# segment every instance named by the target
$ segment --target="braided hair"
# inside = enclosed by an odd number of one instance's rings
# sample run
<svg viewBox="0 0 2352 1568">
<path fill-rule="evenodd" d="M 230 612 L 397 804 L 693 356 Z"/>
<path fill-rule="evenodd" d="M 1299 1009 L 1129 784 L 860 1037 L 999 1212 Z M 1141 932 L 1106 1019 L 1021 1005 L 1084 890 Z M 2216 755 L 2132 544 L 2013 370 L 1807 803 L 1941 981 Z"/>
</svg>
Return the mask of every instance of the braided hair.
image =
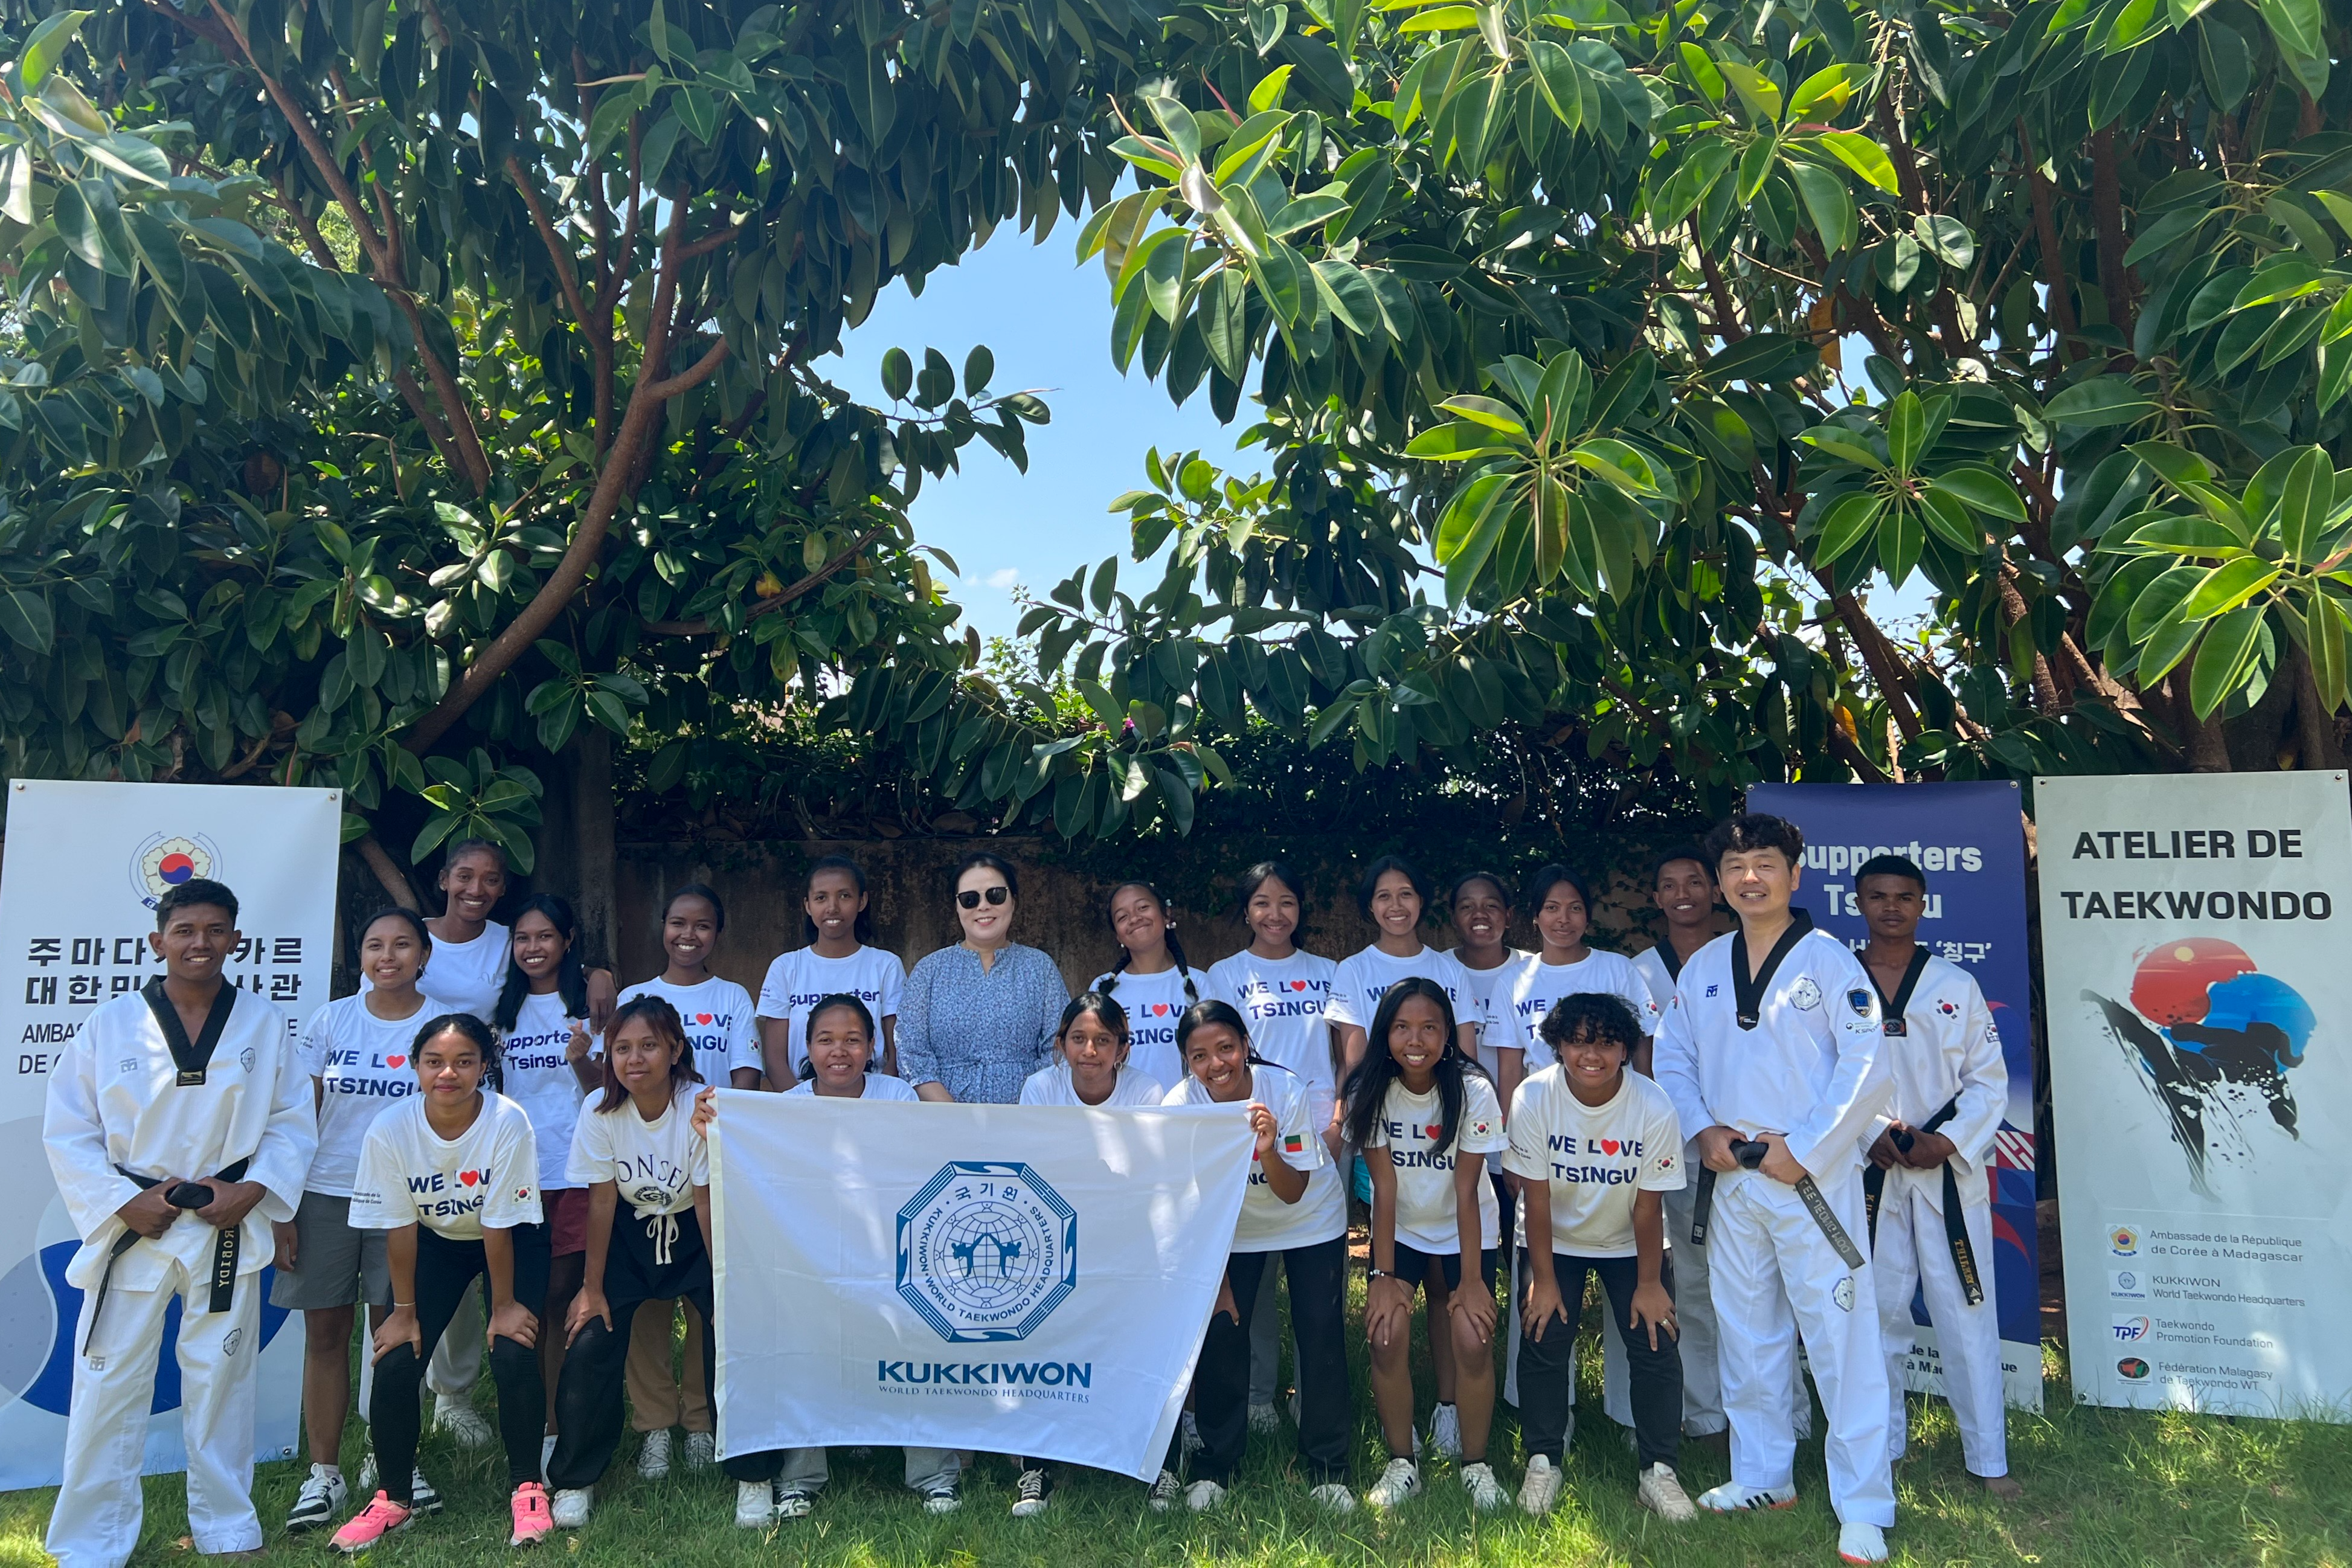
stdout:
<svg viewBox="0 0 2352 1568">
<path fill-rule="evenodd" d="M 1178 934 L 1171 922 L 1164 930 L 1165 945 L 1178 970 L 1188 1004 L 1198 1004 L 1202 999 Z M 1159 908 L 1164 920 L 1167 910 L 1167 900 L 1150 882 L 1139 880 L 1129 880 L 1119 884 L 1111 890 L 1108 902 L 1115 903 L 1120 894 L 1131 889 L 1141 890 Z M 1122 942 L 1118 963 L 1097 988 L 1105 997 L 1113 994 L 1132 957 Z"/>
</svg>

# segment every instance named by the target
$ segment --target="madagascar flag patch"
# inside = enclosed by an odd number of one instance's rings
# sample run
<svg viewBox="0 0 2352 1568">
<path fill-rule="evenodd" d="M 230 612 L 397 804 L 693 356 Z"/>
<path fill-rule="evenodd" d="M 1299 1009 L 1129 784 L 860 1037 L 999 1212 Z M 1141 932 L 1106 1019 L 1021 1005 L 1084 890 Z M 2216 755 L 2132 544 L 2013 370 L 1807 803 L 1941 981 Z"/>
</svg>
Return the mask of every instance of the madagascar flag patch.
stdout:
<svg viewBox="0 0 2352 1568">
<path fill-rule="evenodd" d="M 1286 1134 L 1283 1141 L 1283 1152 L 1287 1153 L 1303 1153 L 1304 1144 L 1303 1134 Z"/>
</svg>

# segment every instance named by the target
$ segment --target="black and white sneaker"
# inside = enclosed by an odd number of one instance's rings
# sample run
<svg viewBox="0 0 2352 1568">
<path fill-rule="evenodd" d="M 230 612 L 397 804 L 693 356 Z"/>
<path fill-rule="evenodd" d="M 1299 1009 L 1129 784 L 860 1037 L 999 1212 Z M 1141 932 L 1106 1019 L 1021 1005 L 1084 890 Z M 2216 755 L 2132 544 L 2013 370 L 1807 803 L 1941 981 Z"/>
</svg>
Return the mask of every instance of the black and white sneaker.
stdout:
<svg viewBox="0 0 2352 1568">
<path fill-rule="evenodd" d="M 443 1508 L 443 1498 L 427 1479 L 420 1468 L 413 1468 L 411 1510 L 416 1517 L 437 1512 Z"/>
<path fill-rule="evenodd" d="M 1047 1473 L 1043 1468 L 1032 1468 L 1022 1470 L 1016 1483 L 1016 1499 L 1011 1511 L 1014 1518 L 1029 1518 L 1043 1514 L 1049 1507 L 1051 1482 Z"/>
<path fill-rule="evenodd" d="M 928 1512 L 938 1516 L 957 1511 L 961 1506 L 960 1485 L 956 1480 L 948 1480 L 930 1487 L 921 1493 L 923 1509 Z"/>
<path fill-rule="evenodd" d="M 313 1463 L 285 1522 L 288 1534 L 306 1532 L 331 1523 L 344 1510 L 349 1490 L 338 1466 Z"/>
<path fill-rule="evenodd" d="M 1170 1512 L 1182 1493 L 1181 1480 L 1173 1470 L 1163 1468 L 1150 1491 L 1148 1500 L 1151 1510 L 1158 1512 Z"/>
</svg>

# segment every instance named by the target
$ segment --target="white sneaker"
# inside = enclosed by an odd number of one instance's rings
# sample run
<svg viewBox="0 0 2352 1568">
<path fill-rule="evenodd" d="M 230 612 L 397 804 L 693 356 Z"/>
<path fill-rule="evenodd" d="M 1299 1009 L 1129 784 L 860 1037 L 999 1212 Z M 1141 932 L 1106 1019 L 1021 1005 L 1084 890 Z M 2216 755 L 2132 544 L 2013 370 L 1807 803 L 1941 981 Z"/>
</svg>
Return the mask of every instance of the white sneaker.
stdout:
<svg viewBox="0 0 2352 1568">
<path fill-rule="evenodd" d="M 1213 1480 L 1204 1479 L 1192 1483 L 1184 1492 L 1187 1508 L 1195 1512 L 1206 1511 L 1217 1507 L 1226 1497 L 1226 1488 Z"/>
<path fill-rule="evenodd" d="M 312 1463 L 284 1526 L 289 1534 L 309 1531 L 331 1523 L 343 1512 L 349 1496 L 346 1484 L 338 1466 Z"/>
<path fill-rule="evenodd" d="M 1149 1505 L 1154 1512 L 1169 1512 L 1181 1493 L 1181 1482 L 1173 1470 L 1163 1468 L 1150 1491 L 1148 1497 Z"/>
<path fill-rule="evenodd" d="M 1200 1434 L 1194 1411 L 1187 1410 L 1181 1413 L 1180 1424 L 1181 1456 L 1187 1458 L 1204 1448 L 1204 1443 Z"/>
<path fill-rule="evenodd" d="M 642 1479 L 648 1480 L 663 1479 L 669 1474 L 672 1459 L 672 1435 L 669 1429 L 663 1428 L 648 1432 L 644 1436 L 637 1460 L 637 1472 Z"/>
<path fill-rule="evenodd" d="M 1330 1482 L 1315 1487 L 1310 1490 L 1309 1499 L 1332 1514 L 1343 1515 L 1354 1512 L 1358 1505 L 1356 1497 L 1345 1483 Z"/>
<path fill-rule="evenodd" d="M 1280 1418 L 1276 1405 L 1270 1403 L 1249 1405 L 1247 1413 L 1248 1427 L 1253 1433 L 1272 1434 L 1279 1431 Z"/>
<path fill-rule="evenodd" d="M 558 1489 L 551 1500 L 551 1515 L 554 1527 L 563 1529 L 579 1529 L 587 1522 L 593 1505 L 593 1488 Z"/>
<path fill-rule="evenodd" d="M 1547 1456 L 1538 1455 L 1529 1458 L 1517 1500 L 1522 1511 L 1532 1516 L 1547 1515 L 1556 1504 L 1562 1486 L 1562 1475 L 1555 1464 Z"/>
<path fill-rule="evenodd" d="M 1681 1484 L 1675 1471 L 1662 1461 L 1644 1468 L 1641 1475 L 1637 1489 L 1637 1501 L 1669 1522 L 1686 1522 L 1696 1518 L 1696 1510 Z"/>
<path fill-rule="evenodd" d="M 777 1512 L 777 1500 L 772 1481 L 744 1480 L 738 1483 L 734 1520 L 737 1526 L 747 1529 L 765 1529 Z"/>
<path fill-rule="evenodd" d="M 1450 1459 L 1458 1460 L 1462 1454 L 1458 1413 L 1455 1405 L 1440 1403 L 1434 1409 L 1431 1425 L 1430 1446 L 1437 1454 Z"/>
<path fill-rule="evenodd" d="M 1469 1494 L 1475 1510 L 1481 1512 L 1499 1511 L 1508 1506 L 1509 1497 L 1489 1464 L 1480 1460 L 1461 1468 L 1458 1479 Z"/>
<path fill-rule="evenodd" d="M 715 1438 L 712 1433 L 688 1431 L 684 1445 L 684 1463 L 688 1469 L 697 1469 L 707 1468 L 715 1462 Z"/>
<path fill-rule="evenodd" d="M 1850 1521 L 1842 1524 L 1839 1539 L 1839 1556 L 1846 1563 L 1863 1564 L 1887 1561 L 1888 1552 L 1881 1527 L 1865 1521 Z"/>
<path fill-rule="evenodd" d="M 1394 1508 L 1420 1494 L 1423 1487 L 1418 1467 L 1412 1458 L 1392 1457 L 1387 1463 L 1381 1476 L 1365 1495 L 1364 1501 L 1373 1508 L 1384 1510 Z"/>
<path fill-rule="evenodd" d="M 1766 1510 L 1784 1510 L 1794 1506 L 1798 1495 L 1793 1485 L 1765 1488 L 1746 1487 L 1735 1482 L 1727 1482 L 1705 1491 L 1696 1501 L 1696 1506 L 1705 1510 L 1723 1513 Z"/>
<path fill-rule="evenodd" d="M 497 1435 L 488 1422 L 462 1394 L 436 1395 L 434 1423 L 436 1429 L 449 1433 L 462 1448 L 477 1448 L 488 1447 L 497 1441 Z"/>
</svg>

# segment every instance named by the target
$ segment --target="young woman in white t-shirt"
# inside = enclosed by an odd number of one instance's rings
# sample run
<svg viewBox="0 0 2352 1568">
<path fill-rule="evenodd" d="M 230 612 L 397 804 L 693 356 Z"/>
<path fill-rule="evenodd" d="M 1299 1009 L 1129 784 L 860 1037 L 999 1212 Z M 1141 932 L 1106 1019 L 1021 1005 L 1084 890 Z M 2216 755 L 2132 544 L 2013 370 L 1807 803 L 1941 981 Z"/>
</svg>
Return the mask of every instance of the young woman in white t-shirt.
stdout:
<svg viewBox="0 0 2352 1568">
<path fill-rule="evenodd" d="M 391 1284 L 384 1231 L 350 1225 L 351 1195 L 366 1132 L 379 1112 L 418 1089 L 410 1058 L 415 1031 L 428 1005 L 416 984 L 433 946 L 423 919 L 414 911 L 394 907 L 373 915 L 360 931 L 357 961 L 372 989 L 330 1002 L 309 1020 L 298 1049 L 313 1079 L 320 1137 L 295 1218 L 274 1226 L 275 1265 L 270 1304 L 303 1313 L 305 1342 L 301 1405 L 312 1463 L 286 1523 L 289 1534 L 324 1527 L 343 1510 L 349 1496 L 338 1459 L 352 1393 L 351 1345 L 358 1302 L 365 1301 L 375 1322 L 391 1308 Z M 419 1471 L 414 1476 L 412 1501 L 428 1512 L 440 1501 Z"/>
<path fill-rule="evenodd" d="M 1351 1021 L 1342 1026 L 1343 1078 L 1353 1073 L 1366 1053 L 1368 1025 L 1387 989 L 1412 975 L 1433 980 L 1446 991 L 1457 1019 L 1457 1044 L 1464 1054 L 1475 1059 L 1478 1021 L 1470 978 L 1452 953 L 1427 946 L 1419 931 L 1432 889 L 1423 875 L 1404 858 L 1391 855 L 1377 859 L 1364 869 L 1356 891 L 1360 908 L 1381 932 L 1374 942 L 1339 964 L 1339 990 L 1345 995 Z"/>
<path fill-rule="evenodd" d="M 901 1079 L 872 1071 L 877 1026 L 866 1003 L 856 995 L 842 994 L 821 998 L 803 1021 L 809 1050 L 803 1080 L 786 1096 L 835 1100 L 920 1103 L 919 1097 Z M 772 1521 L 806 1518 L 829 1479 L 828 1451 L 823 1447 L 731 1455 L 722 1462 L 726 1474 L 737 1482 L 736 1525 L 748 1529 L 766 1529 Z M 942 1515 L 960 1509 L 961 1458 L 956 1450 L 909 1447 L 903 1450 L 904 1483 L 921 1497 L 927 1512 Z M 715 1096 L 706 1092 L 697 1100 L 694 1123 L 706 1132 L 718 1115 Z"/>
<path fill-rule="evenodd" d="M 894 1029 L 907 973 L 898 955 L 875 946 L 869 895 L 861 868 L 847 857 L 829 856 L 812 862 L 803 889 L 805 946 L 778 955 L 768 967 L 755 1009 L 760 1048 L 756 1060 L 732 1062 L 734 1087 L 785 1090 L 799 1081 L 801 1065 L 805 1061 L 804 1020 L 815 1001 L 832 994 L 857 995 L 879 1021 L 878 1060 L 885 1075 L 898 1076 Z"/>
<path fill-rule="evenodd" d="M 1193 1379 L 1196 1422 L 1202 1444 L 1184 1498 L 1195 1511 L 1213 1508 L 1223 1499 L 1243 1460 L 1248 1435 L 1249 1328 L 1260 1302 L 1260 1278 L 1278 1258 L 1287 1276 L 1298 1352 L 1299 1446 L 1315 1501 L 1335 1513 L 1352 1511 L 1356 1500 L 1349 1484 L 1354 1419 L 1345 1347 L 1346 1205 L 1344 1193 L 1297 1077 L 1254 1054 L 1243 1018 L 1229 1004 L 1213 998 L 1188 1008 L 1178 1028 L 1188 1077 L 1170 1092 L 1165 1104 L 1246 1104 L 1256 1143 L 1223 1288 L 1204 1337 Z M 1151 1494 L 1151 1507 L 1165 1511 L 1175 1500 L 1181 1435 Z"/>
<path fill-rule="evenodd" d="M 1204 977 L 1192 971 L 1163 898 L 1149 882 L 1127 881 L 1113 889 L 1108 905 L 1108 923 L 1123 952 L 1118 966 L 1095 979 L 1089 990 L 1116 997 L 1128 1016 L 1132 1060 L 1144 1075 L 1167 1085 L 1181 1078 L 1183 1068 L 1175 1046 L 1175 1026 L 1186 1008 L 1202 998 Z"/>
<path fill-rule="evenodd" d="M 1528 1048 L 1527 1066 L 1530 1071 L 1549 1062 L 1550 1051 L 1539 1028 L 1547 1013 L 1564 996 L 1585 994 L 1611 994 L 1625 1003 L 1636 1018 L 1642 1036 L 1631 1059 L 1634 1070 L 1647 1077 L 1651 1069 L 1651 1040 L 1659 1021 L 1659 1009 L 1634 963 L 1621 953 L 1593 949 L 1587 942 L 1593 894 L 1585 879 L 1571 868 L 1556 864 L 1541 868 L 1530 883 L 1528 899 L 1540 944 L 1539 951 L 1517 976 L 1512 1004 Z"/>
<path fill-rule="evenodd" d="M 646 995 L 622 1002 L 607 1032 L 601 1095 L 579 1119 L 568 1159 L 568 1175 L 590 1194 L 584 1277 L 567 1316 L 567 1341 L 556 1393 L 561 1435 L 547 1468 L 555 1526 L 574 1529 L 587 1521 L 594 1485 L 608 1468 L 623 1428 L 625 1369 L 638 1307 L 652 1300 L 690 1300 L 707 1320 L 712 1312 L 708 1149 L 691 1124 L 691 1101 L 701 1078 L 677 1011 L 663 996 Z M 707 1335 L 698 1371 L 707 1405 L 716 1373 Z"/>
<path fill-rule="evenodd" d="M 530 1119 L 516 1103 L 482 1087 L 495 1046 L 488 1026 L 469 1014 L 444 1014 L 422 1026 L 410 1053 L 422 1092 L 400 1100 L 369 1125 L 351 1199 L 352 1225 L 386 1231 L 393 1308 L 375 1330 L 370 1412 L 383 1489 L 335 1534 L 331 1544 L 347 1553 L 367 1550 L 412 1521 L 416 1511 L 412 1479 L 421 1423 L 420 1387 L 426 1363 L 466 1291 L 480 1279 L 489 1304 L 490 1362 L 510 1485 L 511 1545 L 542 1540 L 552 1525 L 541 1478 L 545 1398 L 536 1345 L 542 1325 L 531 1306 L 545 1297 L 550 1246 L 539 1200 L 537 1154 Z"/>
<path fill-rule="evenodd" d="M 1480 869 L 1458 878 L 1447 900 L 1451 921 L 1458 939 L 1452 954 L 1462 966 L 1472 986 L 1473 1015 L 1480 1021 L 1475 1058 L 1494 1084 L 1498 1100 L 1507 1108 L 1525 1068 L 1525 1038 L 1512 1008 L 1511 994 L 1515 978 L 1533 958 L 1510 947 L 1507 939 L 1512 909 L 1509 892 L 1498 875 Z"/>
<path fill-rule="evenodd" d="M 510 959 L 491 1021 L 499 1037 L 491 1080 L 498 1092 L 521 1107 L 530 1119 L 539 1154 L 538 1177 L 551 1256 L 546 1297 L 531 1309 L 548 1323 L 563 1323 L 583 1275 L 587 1237 L 587 1193 L 566 1175 L 569 1152 L 583 1098 L 603 1084 L 603 1070 L 588 1031 L 585 975 L 576 951 L 577 923 L 567 900 L 541 893 L 526 900 L 515 917 L 510 935 Z M 561 1365 L 562 1347 L 552 1333 L 541 1339 L 542 1381 L 549 1389 L 547 1431 L 555 1431 L 551 1390 Z"/>
<path fill-rule="evenodd" d="M 1523 1328 L 1517 1376 L 1523 1439 L 1529 1458 L 1518 1501 L 1527 1513 L 1546 1514 L 1556 1501 L 1576 1370 L 1575 1342 L 1588 1274 L 1599 1276 L 1606 1300 L 1605 1324 L 1613 1322 L 1627 1353 L 1640 1474 L 1636 1499 L 1668 1521 L 1688 1521 L 1696 1512 L 1675 1473 L 1682 1421 L 1682 1377 L 1662 1193 L 1684 1184 L 1683 1140 L 1672 1101 L 1648 1077 L 1627 1070 L 1642 1028 L 1632 1008 L 1615 995 L 1588 992 L 1564 997 L 1543 1019 L 1544 1037 L 1558 1058 L 1522 1084 L 1512 1114 L 1506 1167 L 1521 1181 L 1520 1249 Z"/>
<path fill-rule="evenodd" d="M 1441 1392 L 1441 1409 L 1454 1405 L 1462 1483 L 1481 1512 L 1505 1507 L 1509 1498 L 1485 1458 L 1495 1398 L 1493 1352 L 1498 1206 L 1482 1156 L 1507 1148 L 1500 1106 L 1483 1069 L 1456 1043 L 1453 1008 L 1442 987 L 1418 976 L 1399 983 L 1384 995 L 1370 1032 L 1374 1045 L 1348 1085 L 1348 1141 L 1363 1150 L 1373 1186 L 1366 1330 L 1372 1354 L 1371 1378 L 1390 1459 L 1366 1500 L 1378 1508 L 1396 1507 L 1423 1489 L 1414 1453 L 1413 1395 L 1410 1354 L 1413 1296 L 1425 1291 L 1433 1351 L 1442 1340 L 1452 1345 L 1455 1388 Z"/>
<path fill-rule="evenodd" d="M 1118 998 L 1091 989 L 1072 1000 L 1064 1011 L 1055 1034 L 1055 1062 L 1025 1079 L 1019 1101 L 1020 1105 L 1105 1107 L 1160 1105 L 1168 1086 L 1139 1070 L 1130 1060 L 1130 1023 Z"/>
</svg>

